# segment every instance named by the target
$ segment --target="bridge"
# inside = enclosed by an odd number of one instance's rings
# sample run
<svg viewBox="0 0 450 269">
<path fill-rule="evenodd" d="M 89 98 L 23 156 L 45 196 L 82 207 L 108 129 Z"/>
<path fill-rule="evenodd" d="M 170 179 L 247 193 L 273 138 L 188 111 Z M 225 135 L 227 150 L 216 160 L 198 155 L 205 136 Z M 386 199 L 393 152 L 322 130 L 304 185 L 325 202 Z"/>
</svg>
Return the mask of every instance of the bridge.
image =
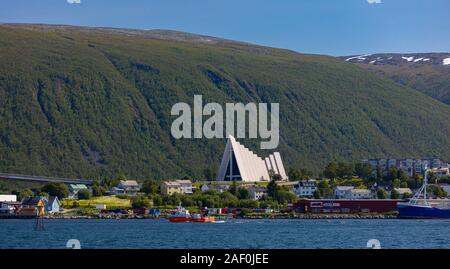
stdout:
<svg viewBox="0 0 450 269">
<path fill-rule="evenodd" d="M 69 184 L 79 184 L 92 185 L 93 180 L 81 179 L 72 179 L 62 178 L 48 177 L 38 176 L 22 175 L 16 174 L 0 173 L 0 179 L 15 180 L 31 181 L 46 182 L 55 182 Z"/>
</svg>

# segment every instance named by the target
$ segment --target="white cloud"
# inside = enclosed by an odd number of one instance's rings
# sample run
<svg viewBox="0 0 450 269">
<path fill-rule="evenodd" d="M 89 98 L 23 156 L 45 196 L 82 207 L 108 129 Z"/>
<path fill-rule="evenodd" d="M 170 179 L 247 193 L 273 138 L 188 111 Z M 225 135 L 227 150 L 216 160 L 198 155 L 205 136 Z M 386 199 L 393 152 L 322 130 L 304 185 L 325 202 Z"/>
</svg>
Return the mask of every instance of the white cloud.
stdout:
<svg viewBox="0 0 450 269">
<path fill-rule="evenodd" d="M 81 0 L 67 0 L 67 3 L 72 4 L 81 4 Z"/>
<path fill-rule="evenodd" d="M 382 0 L 368 0 L 366 1 L 370 4 L 381 4 L 382 2 Z"/>
</svg>

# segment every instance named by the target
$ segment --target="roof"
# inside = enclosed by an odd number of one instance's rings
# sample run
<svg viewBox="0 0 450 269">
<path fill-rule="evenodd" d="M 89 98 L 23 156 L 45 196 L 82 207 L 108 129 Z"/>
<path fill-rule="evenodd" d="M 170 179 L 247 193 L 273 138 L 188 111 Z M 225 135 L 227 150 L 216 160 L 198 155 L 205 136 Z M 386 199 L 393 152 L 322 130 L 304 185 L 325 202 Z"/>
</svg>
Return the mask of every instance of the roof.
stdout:
<svg viewBox="0 0 450 269">
<path fill-rule="evenodd" d="M 22 205 L 32 205 L 34 206 L 39 205 L 37 204 L 45 198 L 39 197 L 25 197 L 22 201 Z"/>
<path fill-rule="evenodd" d="M 253 152 L 238 142 L 236 140 L 233 136 L 229 135 L 222 158 L 219 170 L 217 174 L 216 181 L 221 181 L 225 180 L 229 172 L 228 168 L 231 161 L 236 162 L 238 169 L 232 176 L 235 177 L 239 171 L 239 175 L 242 181 L 249 182 L 261 181 L 270 179 L 269 171 L 273 171 L 275 174 L 279 174 L 284 179 L 288 178 L 286 174 L 280 153 L 276 152 L 263 159 L 258 156 Z"/>
<path fill-rule="evenodd" d="M 79 190 L 83 189 L 87 189 L 87 186 L 84 184 L 69 184 L 69 186 L 70 188 Z"/>
<path fill-rule="evenodd" d="M 177 180 L 175 181 L 181 184 L 191 184 L 193 183 L 189 180 Z"/>
<path fill-rule="evenodd" d="M 210 190 L 226 190 L 230 188 L 230 185 L 222 184 L 214 184 L 208 183 L 210 184 L 205 184 L 201 187 L 205 186 Z"/>
<path fill-rule="evenodd" d="M 248 191 L 259 192 L 266 192 L 267 190 L 267 188 L 262 186 L 250 186 L 248 189 Z"/>
<path fill-rule="evenodd" d="M 48 203 L 51 204 L 52 204 L 56 201 L 57 201 L 59 205 L 59 200 L 57 196 L 50 196 L 48 199 Z"/>
<path fill-rule="evenodd" d="M 399 193 L 399 194 L 412 193 L 412 190 L 409 188 L 395 188 L 393 189 Z"/>
<path fill-rule="evenodd" d="M 181 185 L 179 182 L 175 181 L 166 181 L 163 183 L 167 186 L 174 187 L 180 187 Z"/>
<path fill-rule="evenodd" d="M 124 180 L 126 181 L 122 181 L 119 183 L 123 186 L 129 187 L 134 186 L 138 186 L 140 185 L 136 182 L 138 181 L 132 180 Z"/>
<path fill-rule="evenodd" d="M 354 186 L 336 186 L 335 189 L 340 191 L 344 191 L 353 190 L 354 188 Z"/>
<path fill-rule="evenodd" d="M 361 193 L 372 192 L 368 189 L 351 189 L 350 191 L 353 193 Z"/>
</svg>

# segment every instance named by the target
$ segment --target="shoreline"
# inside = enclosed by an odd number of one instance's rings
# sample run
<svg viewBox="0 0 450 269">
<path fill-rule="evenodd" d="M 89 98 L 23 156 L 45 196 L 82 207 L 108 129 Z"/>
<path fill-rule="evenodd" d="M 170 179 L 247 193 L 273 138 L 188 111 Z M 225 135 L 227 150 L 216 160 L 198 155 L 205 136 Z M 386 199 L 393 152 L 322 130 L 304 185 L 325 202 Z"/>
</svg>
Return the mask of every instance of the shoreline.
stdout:
<svg viewBox="0 0 450 269">
<path fill-rule="evenodd" d="M 284 215 L 262 216 L 258 215 L 254 216 L 238 216 L 234 217 L 222 216 L 214 216 L 218 220 L 230 220 L 234 219 L 239 220 L 239 219 L 256 220 L 266 220 L 289 219 L 325 219 L 329 220 L 336 219 L 400 219 L 394 214 L 296 214 L 292 215 Z M 167 219 L 167 216 L 136 215 L 119 215 L 80 215 L 54 216 L 45 216 L 44 219 L 47 220 L 77 220 L 81 219 L 104 220 L 113 220 L 136 219 Z M 24 216 L 0 216 L 0 220 L 5 219 L 36 219 L 36 217 Z"/>
</svg>

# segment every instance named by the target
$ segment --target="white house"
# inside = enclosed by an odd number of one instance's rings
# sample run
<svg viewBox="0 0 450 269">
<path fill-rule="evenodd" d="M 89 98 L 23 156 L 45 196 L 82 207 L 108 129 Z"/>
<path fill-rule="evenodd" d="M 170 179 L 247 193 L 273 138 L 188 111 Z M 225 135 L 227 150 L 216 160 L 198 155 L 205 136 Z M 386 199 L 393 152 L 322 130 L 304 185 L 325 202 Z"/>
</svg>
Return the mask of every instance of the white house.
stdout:
<svg viewBox="0 0 450 269">
<path fill-rule="evenodd" d="M 308 180 L 303 180 L 294 185 L 294 187 L 293 189 L 295 194 L 299 197 L 312 197 L 317 190 L 318 189 L 316 180 L 312 179 Z"/>
<path fill-rule="evenodd" d="M 200 189 L 201 189 L 202 192 L 210 190 L 214 190 L 221 193 L 227 191 L 230 187 L 230 185 L 222 184 L 214 184 L 208 183 L 210 184 L 203 184 Z"/>
<path fill-rule="evenodd" d="M 336 186 L 334 190 L 334 192 L 335 198 L 340 199 L 348 199 L 348 198 L 350 195 L 350 191 L 354 189 L 354 187 L 352 186 Z"/>
<path fill-rule="evenodd" d="M 180 184 L 181 192 L 184 194 L 193 194 L 193 186 L 191 181 L 189 180 L 176 180 L 176 182 Z"/>
<path fill-rule="evenodd" d="M 368 189 L 351 189 L 349 193 L 349 197 L 346 197 L 346 199 L 369 199 L 373 198 L 372 192 Z"/>
<path fill-rule="evenodd" d="M 248 194 L 250 199 L 257 200 L 261 199 L 267 192 L 267 190 L 265 187 L 259 186 L 252 186 L 248 187 Z"/>
<path fill-rule="evenodd" d="M 0 202 L 17 202 L 17 196 L 15 195 L 0 195 Z"/>
<path fill-rule="evenodd" d="M 357 189 L 352 186 L 337 186 L 334 190 L 335 197 L 338 199 L 368 199 L 373 198 L 373 193 L 368 189 Z"/>
</svg>

